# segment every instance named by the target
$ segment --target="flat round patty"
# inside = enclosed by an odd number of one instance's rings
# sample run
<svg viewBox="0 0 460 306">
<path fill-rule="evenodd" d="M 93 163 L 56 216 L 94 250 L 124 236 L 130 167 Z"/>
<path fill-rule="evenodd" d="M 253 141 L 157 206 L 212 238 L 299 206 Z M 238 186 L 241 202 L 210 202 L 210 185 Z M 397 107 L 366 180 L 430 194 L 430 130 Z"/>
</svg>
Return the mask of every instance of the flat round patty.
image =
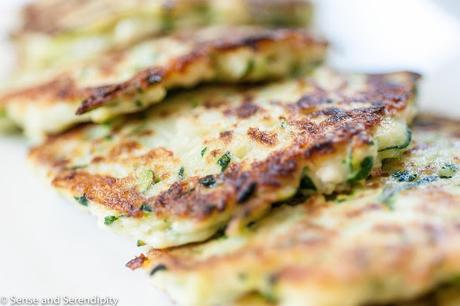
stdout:
<svg viewBox="0 0 460 306">
<path fill-rule="evenodd" d="M 153 104 L 161 102 L 169 91 L 178 88 L 189 88 L 204 83 L 214 82 L 235 83 L 263 81 L 277 79 L 309 70 L 323 60 L 327 47 L 326 43 L 301 30 L 273 30 L 261 28 L 260 27 L 212 27 L 196 30 L 184 31 L 159 38 L 154 38 L 120 51 L 105 53 L 90 61 L 72 66 L 50 74 L 40 73 L 37 79 L 18 81 L 11 91 L 0 95 L 0 108 L 6 109 L 6 114 L 25 130 L 26 135 L 35 140 L 42 140 L 46 135 L 60 132 L 82 122 L 104 122 L 118 115 L 138 112 Z"/>
<path fill-rule="evenodd" d="M 311 76 L 250 88 L 224 87 L 208 87 L 176 94 L 147 112 L 104 124 L 81 126 L 49 140 L 31 151 L 31 160 L 51 181 L 53 186 L 65 194 L 82 202 L 104 221 L 110 218 L 109 227 L 129 234 L 155 247 L 164 247 L 207 239 L 233 220 L 227 230 L 237 232 L 248 223 L 264 214 L 272 204 L 293 196 L 296 192 L 329 194 L 336 190 L 343 190 L 367 178 L 370 173 L 380 168 L 382 158 L 398 157 L 410 143 L 411 135 L 407 125 L 414 115 L 414 102 L 417 75 L 405 72 L 379 75 L 344 74 L 321 68 Z"/>
</svg>

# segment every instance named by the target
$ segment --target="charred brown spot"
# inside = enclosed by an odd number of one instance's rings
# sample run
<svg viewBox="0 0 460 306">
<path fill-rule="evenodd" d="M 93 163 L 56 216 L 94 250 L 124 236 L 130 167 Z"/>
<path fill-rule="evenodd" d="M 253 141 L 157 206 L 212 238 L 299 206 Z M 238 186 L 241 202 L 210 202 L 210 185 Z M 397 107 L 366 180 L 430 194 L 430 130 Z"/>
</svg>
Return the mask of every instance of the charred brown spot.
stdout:
<svg viewBox="0 0 460 306">
<path fill-rule="evenodd" d="M 83 101 L 81 106 L 77 109 L 76 114 L 79 115 L 83 114 L 95 108 L 103 103 L 109 99 L 113 98 L 120 92 L 121 92 L 126 85 L 120 84 L 115 85 L 109 85 L 93 88 L 89 88 L 85 89 L 86 95 L 87 96 Z"/>
<path fill-rule="evenodd" d="M 244 103 L 236 109 L 235 112 L 238 117 L 244 119 L 248 118 L 252 116 L 258 112 L 259 108 L 256 104 L 250 103 Z"/>
<path fill-rule="evenodd" d="M 312 114 L 313 118 L 322 115 L 327 116 L 327 119 L 326 119 L 328 123 L 340 122 L 350 118 L 350 115 L 345 111 L 339 108 L 335 107 L 333 107 L 329 108 L 323 109 Z"/>
<path fill-rule="evenodd" d="M 346 215 L 349 218 L 356 218 L 361 217 L 366 214 L 385 209 L 382 205 L 378 204 L 372 204 L 368 205 L 352 209 L 347 212 Z"/>
<path fill-rule="evenodd" d="M 327 140 L 322 142 L 313 144 L 313 145 L 306 150 L 305 149 L 304 155 L 306 158 L 310 158 L 314 155 L 324 155 L 335 152 L 335 147 L 333 142 Z"/>
<path fill-rule="evenodd" d="M 294 174 L 299 171 L 298 165 L 299 161 L 299 157 L 297 150 L 291 149 L 290 151 L 284 152 L 282 151 L 271 154 L 265 161 L 261 162 L 257 162 L 253 164 L 254 171 L 253 174 L 257 176 L 257 181 L 259 186 L 263 186 L 271 188 L 280 188 L 283 184 L 285 179 L 291 179 L 295 177 Z"/>
<path fill-rule="evenodd" d="M 368 76 L 368 83 L 372 88 L 363 98 L 367 99 L 370 101 L 383 102 L 386 108 L 391 111 L 403 109 L 405 107 L 408 100 L 415 97 L 417 88 L 415 82 L 421 77 L 419 74 L 410 72 L 403 72 L 409 75 L 411 79 L 410 82 L 402 83 L 391 79 L 391 75 L 385 74 L 376 74 Z"/>
<path fill-rule="evenodd" d="M 249 128 L 247 132 L 247 135 L 252 139 L 261 144 L 269 146 L 273 146 L 277 144 L 278 140 L 277 134 L 274 132 L 270 132 L 262 131 L 257 128 Z"/>
<path fill-rule="evenodd" d="M 97 163 L 95 164 L 100 163 L 106 160 L 105 159 L 105 158 L 101 156 L 97 156 L 92 159 L 91 163 Z"/>
<path fill-rule="evenodd" d="M 329 98 L 323 94 L 317 94 L 313 93 L 313 94 L 302 96 L 296 103 L 296 105 L 302 110 L 310 110 L 315 109 L 318 105 L 331 103 L 334 101 L 330 98 Z"/>
<path fill-rule="evenodd" d="M 226 144 L 228 144 L 232 141 L 233 135 L 233 131 L 224 131 L 219 134 L 219 138 Z"/>
<path fill-rule="evenodd" d="M 140 89 L 143 90 L 156 84 L 160 83 L 163 79 L 165 74 L 163 70 L 154 66 L 153 68 L 147 69 L 136 74 L 130 79 L 124 82 L 117 84 L 81 89 L 81 92 L 84 96 L 83 101 L 76 113 L 77 115 L 81 115 L 112 101 L 116 98 L 120 97 L 124 95 L 129 96 L 134 96 Z"/>
<path fill-rule="evenodd" d="M 137 149 L 141 146 L 138 142 L 134 141 L 127 140 L 112 148 L 109 153 L 109 158 L 115 158 L 124 154 L 130 153 Z"/>
<path fill-rule="evenodd" d="M 207 99 L 203 104 L 203 106 L 207 109 L 219 108 L 220 107 L 223 105 L 225 105 L 228 103 L 224 100 L 212 99 Z"/>
<path fill-rule="evenodd" d="M 218 157 L 222 155 L 221 150 L 217 149 L 215 149 L 211 151 L 210 154 L 211 156 L 215 158 L 216 157 Z"/>
<path fill-rule="evenodd" d="M 257 183 L 253 182 L 250 183 L 240 190 L 237 196 L 237 203 L 240 204 L 241 204 L 247 201 L 255 194 L 257 186 Z"/>
<path fill-rule="evenodd" d="M 155 211 L 161 214 L 173 215 L 177 216 L 190 217 L 198 219 L 205 219 L 215 212 L 221 212 L 225 210 L 234 197 L 231 191 L 231 186 L 226 191 L 224 186 L 219 190 L 208 193 L 204 193 L 201 187 L 195 183 L 189 186 L 186 182 L 176 182 L 166 191 L 162 193 L 154 199 L 151 200 Z"/>
<path fill-rule="evenodd" d="M 241 119 L 245 119 L 249 118 L 254 115 L 259 111 L 260 111 L 260 106 L 252 102 L 252 98 L 249 94 L 244 100 L 241 105 L 231 108 L 224 110 L 224 114 L 228 116 L 236 116 Z"/>
<path fill-rule="evenodd" d="M 141 254 L 141 255 L 129 261 L 125 266 L 132 270 L 136 270 L 142 267 L 143 265 L 148 259 L 144 254 Z"/>
</svg>

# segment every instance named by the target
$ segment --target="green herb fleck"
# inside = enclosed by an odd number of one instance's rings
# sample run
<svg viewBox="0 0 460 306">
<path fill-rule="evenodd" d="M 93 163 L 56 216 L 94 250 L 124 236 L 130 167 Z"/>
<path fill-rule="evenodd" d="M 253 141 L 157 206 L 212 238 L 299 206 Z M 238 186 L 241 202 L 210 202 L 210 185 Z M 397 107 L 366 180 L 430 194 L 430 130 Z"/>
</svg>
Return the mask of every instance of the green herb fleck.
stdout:
<svg viewBox="0 0 460 306">
<path fill-rule="evenodd" d="M 201 151 L 200 155 L 201 153 L 201 157 L 205 157 L 204 156 L 208 148 L 206 147 L 204 147 Z"/>
<path fill-rule="evenodd" d="M 394 201 L 395 197 L 400 191 L 404 189 L 402 186 L 387 185 L 389 186 L 385 186 L 383 190 L 378 199 L 378 201 L 388 208 L 391 209 L 395 208 L 394 207 Z"/>
<path fill-rule="evenodd" d="M 74 197 L 74 198 L 77 202 L 83 206 L 88 206 L 88 200 L 85 194 L 81 195 L 83 196 L 78 197 Z"/>
<path fill-rule="evenodd" d="M 139 171 L 137 174 L 137 184 L 139 191 L 143 193 L 143 192 L 147 191 L 150 186 L 154 183 L 154 180 L 155 176 L 153 171 L 151 170 L 142 170 L 144 171 Z"/>
<path fill-rule="evenodd" d="M 351 175 L 348 179 L 348 183 L 353 183 L 367 178 L 369 175 L 373 167 L 374 161 L 373 157 L 368 156 L 361 162 L 359 170 Z"/>
<path fill-rule="evenodd" d="M 379 201 L 386 206 L 391 209 L 393 209 L 394 202 L 396 195 L 400 192 L 404 190 L 408 190 L 420 186 L 425 185 L 438 180 L 438 176 L 427 176 L 413 182 L 406 182 L 402 184 L 392 184 L 385 186 L 382 192 L 379 197 Z"/>
<path fill-rule="evenodd" d="M 167 18 L 169 19 L 165 19 L 163 25 L 163 31 L 167 32 L 171 32 L 173 30 L 174 26 L 173 20 L 172 22 L 171 19 Z"/>
<path fill-rule="evenodd" d="M 411 188 L 414 187 L 431 183 L 439 179 L 438 178 L 437 176 L 426 176 L 415 182 L 411 184 L 409 184 Z"/>
<path fill-rule="evenodd" d="M 185 168 L 183 167 L 181 167 L 178 173 L 178 175 L 181 180 L 184 179 L 185 175 Z"/>
<path fill-rule="evenodd" d="M 401 170 L 403 171 L 397 171 L 392 174 L 392 176 L 396 181 L 401 182 L 411 182 L 416 180 L 417 178 L 417 174 L 413 173 L 410 173 L 410 172 L 406 170 Z"/>
<path fill-rule="evenodd" d="M 252 59 L 253 60 L 249 60 L 246 67 L 246 70 L 242 76 L 242 78 L 245 78 L 250 76 L 254 71 L 256 67 L 256 64 L 254 60 Z"/>
<path fill-rule="evenodd" d="M 215 186 L 216 182 L 215 178 L 211 175 L 209 175 L 200 179 L 199 182 L 206 187 L 208 187 L 210 188 Z"/>
<path fill-rule="evenodd" d="M 305 70 L 305 67 L 300 63 L 297 62 L 293 64 L 291 68 L 291 76 L 295 78 L 296 77 L 301 77 Z"/>
<path fill-rule="evenodd" d="M 454 164 L 450 163 L 445 163 L 438 172 L 438 175 L 442 178 L 444 179 L 451 178 L 455 175 L 458 170 L 458 166 Z"/>
<path fill-rule="evenodd" d="M 263 298 L 270 303 L 274 304 L 278 304 L 278 300 L 273 291 L 265 290 L 263 291 L 260 292 L 260 293 Z"/>
<path fill-rule="evenodd" d="M 316 191 L 317 189 L 312 180 L 309 176 L 304 173 L 304 174 L 301 180 L 300 184 L 300 188 L 303 189 Z"/>
<path fill-rule="evenodd" d="M 460 275 L 457 275 L 459 276 L 453 278 L 446 283 L 449 285 L 460 285 Z"/>
<path fill-rule="evenodd" d="M 141 205 L 140 210 L 144 212 L 148 213 L 152 212 L 152 208 L 147 204 L 145 203 Z"/>
<path fill-rule="evenodd" d="M 199 104 L 199 100 L 195 99 L 194 99 L 191 104 L 192 106 L 192 108 L 194 108 L 198 107 L 200 103 Z"/>
<path fill-rule="evenodd" d="M 112 224 L 120 218 L 116 216 L 106 216 L 104 219 L 104 224 L 106 225 L 110 225 Z"/>
<path fill-rule="evenodd" d="M 137 125 L 127 134 L 128 136 L 137 135 L 143 132 L 147 129 L 147 125 L 146 122 L 143 122 Z"/>
<path fill-rule="evenodd" d="M 70 167 L 70 170 L 75 170 L 87 168 L 89 166 L 86 164 L 82 165 L 77 165 Z"/>
<path fill-rule="evenodd" d="M 246 280 L 247 278 L 247 274 L 243 272 L 239 273 L 238 274 L 238 278 L 241 280 Z"/>
<path fill-rule="evenodd" d="M 218 159 L 217 164 L 221 167 L 221 171 L 224 172 L 228 167 L 231 161 L 231 157 L 230 152 L 227 151 L 227 152 Z"/>
<path fill-rule="evenodd" d="M 303 171 L 303 173 L 298 190 L 298 194 L 299 192 L 302 196 L 307 197 L 313 194 L 317 191 L 317 189 L 314 183 L 310 177 L 308 175 L 306 167 Z"/>
<path fill-rule="evenodd" d="M 135 103 L 136 106 L 140 108 L 144 106 L 143 102 L 140 100 L 136 100 Z"/>
<path fill-rule="evenodd" d="M 286 119 L 282 118 L 281 121 L 281 128 L 285 129 L 288 125 L 288 123 Z"/>
<path fill-rule="evenodd" d="M 146 245 L 146 243 L 145 242 L 141 240 L 137 240 L 137 247 L 141 247 Z"/>
<path fill-rule="evenodd" d="M 348 200 L 352 197 L 352 194 L 346 195 L 348 194 L 338 194 L 336 197 L 335 202 L 340 204 L 341 203 L 342 203 Z"/>
<path fill-rule="evenodd" d="M 151 270 L 150 275 L 151 276 L 152 276 L 157 273 L 162 271 L 166 271 L 167 269 L 167 268 L 164 264 L 160 264 L 156 266 Z"/>
</svg>

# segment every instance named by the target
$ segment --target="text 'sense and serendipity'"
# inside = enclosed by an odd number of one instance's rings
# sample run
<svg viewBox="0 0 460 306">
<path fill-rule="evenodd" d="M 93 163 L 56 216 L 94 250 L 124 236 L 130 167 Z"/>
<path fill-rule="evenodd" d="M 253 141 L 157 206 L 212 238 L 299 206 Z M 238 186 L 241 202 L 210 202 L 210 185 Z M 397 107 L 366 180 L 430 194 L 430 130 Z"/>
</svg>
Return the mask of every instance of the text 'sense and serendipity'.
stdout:
<svg viewBox="0 0 460 306">
<path fill-rule="evenodd" d="M 3 296 L 5 297 L 0 297 L 0 305 L 22 306 L 35 305 L 63 305 L 90 306 L 117 306 L 119 302 L 119 298 L 109 297 L 101 297 L 97 296 L 87 297 L 72 297 L 68 296 L 46 297 L 25 297 L 13 296 L 7 297 Z"/>
</svg>

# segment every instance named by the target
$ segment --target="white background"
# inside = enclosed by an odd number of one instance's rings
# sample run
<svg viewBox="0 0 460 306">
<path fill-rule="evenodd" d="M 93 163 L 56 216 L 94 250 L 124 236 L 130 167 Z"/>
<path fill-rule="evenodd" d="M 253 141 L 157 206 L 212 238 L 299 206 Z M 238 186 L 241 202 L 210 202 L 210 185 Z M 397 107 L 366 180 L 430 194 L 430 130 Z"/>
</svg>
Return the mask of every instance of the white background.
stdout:
<svg viewBox="0 0 460 306">
<path fill-rule="evenodd" d="M 119 298 L 122 306 L 170 305 L 167 298 L 150 287 L 142 273 L 132 273 L 123 264 L 139 252 L 131 242 L 99 229 L 93 217 L 80 212 L 60 198 L 34 175 L 25 162 L 27 144 L 20 138 L 2 138 L 0 144 L 0 296 L 47 297 L 60 296 L 110 296 Z M 345 69 L 364 71 L 386 71 L 394 69 L 412 69 L 423 73 L 425 77 L 423 83 L 420 102 L 422 110 L 434 111 L 460 118 L 460 16 L 460 0 L 318 0 L 317 29 L 330 40 L 333 46 L 330 59 L 331 65 Z M 8 77 L 8 70 L 13 63 L 6 37 L 7 29 L 14 24 L 14 10 L 25 1 L 13 0 L 0 0 L 0 77 Z"/>
</svg>

